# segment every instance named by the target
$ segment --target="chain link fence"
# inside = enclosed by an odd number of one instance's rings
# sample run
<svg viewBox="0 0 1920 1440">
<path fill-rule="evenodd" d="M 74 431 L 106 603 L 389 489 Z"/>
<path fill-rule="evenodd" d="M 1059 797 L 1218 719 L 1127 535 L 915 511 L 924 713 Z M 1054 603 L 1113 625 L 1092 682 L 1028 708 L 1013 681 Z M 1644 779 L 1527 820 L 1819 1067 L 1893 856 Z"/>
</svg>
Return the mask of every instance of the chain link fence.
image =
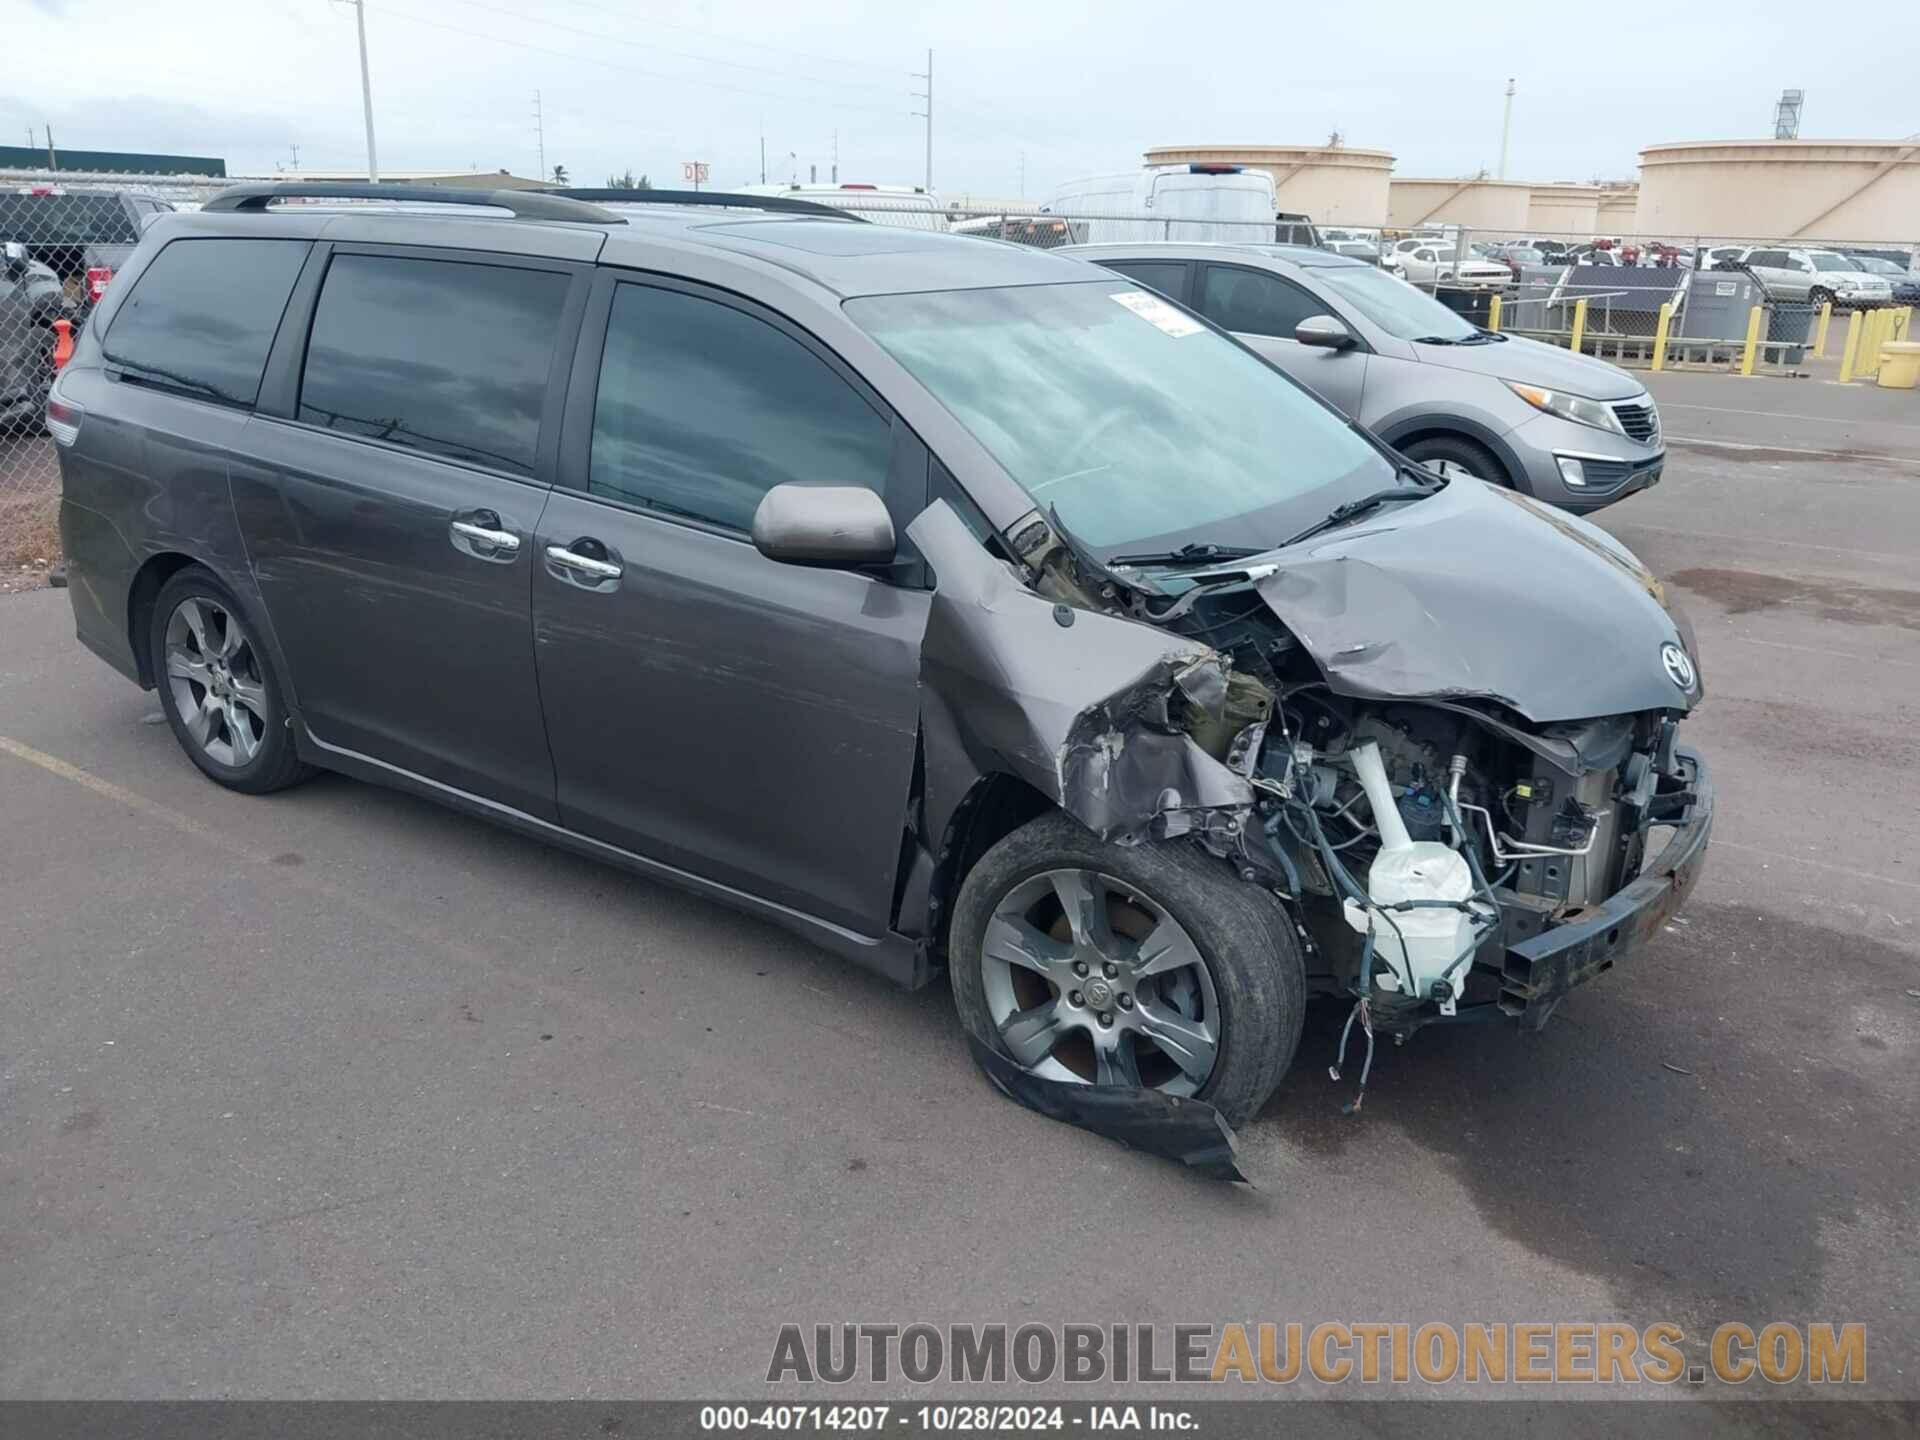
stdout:
<svg viewBox="0 0 1920 1440">
<path fill-rule="evenodd" d="M 1750 236 L 1587 235 L 1563 232 L 1498 233 L 1439 223 L 1403 229 L 1384 224 L 1316 227 L 1304 217 L 1249 220 L 1079 209 L 1059 212 L 1032 204 L 952 204 L 921 193 L 808 190 L 799 195 L 878 223 L 1052 250 L 1074 245 L 1191 242 L 1241 246 L 1312 244 L 1384 267 L 1477 323 L 1589 352 L 1626 363 L 1650 361 L 1667 306 L 1666 363 L 1737 364 L 1757 305 L 1762 312 L 1755 348 L 1762 367 L 1798 366 L 1823 337 L 1822 312 L 1920 301 L 1919 246 Z M 0 172 L 0 240 L 7 248 L 0 284 L 0 586 L 57 565 L 59 471 L 44 423 L 44 406 L 59 358 L 155 216 L 195 208 L 234 181 L 202 177 Z M 1829 274 L 1808 275 L 1776 265 L 1783 256 L 1801 266 L 1810 252 L 1845 254 L 1888 281 L 1890 297 L 1851 301 Z"/>
</svg>

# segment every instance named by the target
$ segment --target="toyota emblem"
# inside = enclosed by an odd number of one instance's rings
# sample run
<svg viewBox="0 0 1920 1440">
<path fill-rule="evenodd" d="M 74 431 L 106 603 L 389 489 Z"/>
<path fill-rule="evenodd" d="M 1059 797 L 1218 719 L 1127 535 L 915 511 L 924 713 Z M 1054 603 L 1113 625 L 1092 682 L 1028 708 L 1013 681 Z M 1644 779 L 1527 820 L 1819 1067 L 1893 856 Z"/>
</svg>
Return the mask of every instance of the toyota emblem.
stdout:
<svg viewBox="0 0 1920 1440">
<path fill-rule="evenodd" d="M 1677 686 L 1684 692 L 1690 692 L 1694 689 L 1697 677 L 1693 662 L 1679 645 L 1669 642 L 1662 646 L 1661 659 L 1665 671 Z"/>
</svg>

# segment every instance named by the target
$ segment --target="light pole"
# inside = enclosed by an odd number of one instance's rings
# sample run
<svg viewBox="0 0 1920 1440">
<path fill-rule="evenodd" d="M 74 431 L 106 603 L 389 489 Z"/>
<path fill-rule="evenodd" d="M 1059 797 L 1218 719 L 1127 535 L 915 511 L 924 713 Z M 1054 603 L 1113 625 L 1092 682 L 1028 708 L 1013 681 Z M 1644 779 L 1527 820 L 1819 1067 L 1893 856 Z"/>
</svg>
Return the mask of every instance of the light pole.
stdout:
<svg viewBox="0 0 1920 1440">
<path fill-rule="evenodd" d="M 914 78 L 925 80 L 925 91 L 910 93 L 925 102 L 926 110 L 912 113 L 926 121 L 925 147 L 925 175 L 924 188 L 927 193 L 932 194 L 933 131 L 933 52 L 930 47 L 927 52 L 927 70 L 923 72 L 911 72 Z"/>
<path fill-rule="evenodd" d="M 377 162 L 364 12 L 364 0 L 345 0 L 354 6 L 356 14 L 363 99 L 363 110 L 366 140 L 368 177 L 370 182 L 377 183 L 380 177 Z"/>
</svg>

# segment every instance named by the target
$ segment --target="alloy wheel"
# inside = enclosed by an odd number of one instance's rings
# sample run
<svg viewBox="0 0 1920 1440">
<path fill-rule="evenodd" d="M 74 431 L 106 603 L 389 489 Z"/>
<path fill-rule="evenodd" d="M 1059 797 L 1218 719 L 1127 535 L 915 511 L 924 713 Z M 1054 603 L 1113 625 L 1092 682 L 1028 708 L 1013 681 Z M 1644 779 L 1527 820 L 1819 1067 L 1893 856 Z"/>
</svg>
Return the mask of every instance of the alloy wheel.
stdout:
<svg viewBox="0 0 1920 1440">
<path fill-rule="evenodd" d="M 1221 1020 L 1213 977 L 1190 935 L 1165 908 L 1135 888 L 1102 873 L 1081 869 L 1058 869 L 1031 876 L 1012 887 L 996 906 L 984 934 L 980 963 L 986 1004 L 1006 1050 L 1024 1069 L 1048 1079 L 1095 1084 L 1141 1086 L 1188 1097 L 1199 1092 L 1213 1072 L 1220 1044 Z"/>
<path fill-rule="evenodd" d="M 189 739 L 203 754 L 220 765 L 237 768 L 246 765 L 257 755 L 267 735 L 268 710 L 266 686 L 255 645 L 238 619 L 227 607 L 208 597 L 189 597 L 180 602 L 169 617 L 164 644 L 166 682 Z"/>
</svg>

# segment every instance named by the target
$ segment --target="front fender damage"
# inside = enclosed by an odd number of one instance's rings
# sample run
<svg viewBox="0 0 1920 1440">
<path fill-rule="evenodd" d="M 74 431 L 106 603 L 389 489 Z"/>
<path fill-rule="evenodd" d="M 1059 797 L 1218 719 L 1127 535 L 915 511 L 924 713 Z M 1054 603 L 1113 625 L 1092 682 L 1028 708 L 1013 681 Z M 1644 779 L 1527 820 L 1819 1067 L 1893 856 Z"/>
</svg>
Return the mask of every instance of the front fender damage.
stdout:
<svg viewBox="0 0 1920 1440">
<path fill-rule="evenodd" d="M 922 649 L 921 678 L 929 822 L 941 825 L 981 776 L 1003 771 L 1019 776 L 1103 839 L 1125 844 L 1189 834 L 1224 855 L 1244 824 L 1255 799 L 1247 775 L 1272 698 L 1231 671 L 1229 661 L 1207 647 L 1131 620 L 1051 602 L 1027 589 L 1008 565 L 994 558 L 945 502 L 934 502 L 907 530 L 937 577 Z M 1224 1178 L 1242 1178 L 1232 1166 L 1233 1134 L 1215 1107 L 1194 1099 L 1171 1105 L 1157 1091 L 1040 1081 L 999 1058 L 988 1035 L 973 1035 L 976 1058 L 999 1089 L 1032 1109 Z"/>
</svg>

